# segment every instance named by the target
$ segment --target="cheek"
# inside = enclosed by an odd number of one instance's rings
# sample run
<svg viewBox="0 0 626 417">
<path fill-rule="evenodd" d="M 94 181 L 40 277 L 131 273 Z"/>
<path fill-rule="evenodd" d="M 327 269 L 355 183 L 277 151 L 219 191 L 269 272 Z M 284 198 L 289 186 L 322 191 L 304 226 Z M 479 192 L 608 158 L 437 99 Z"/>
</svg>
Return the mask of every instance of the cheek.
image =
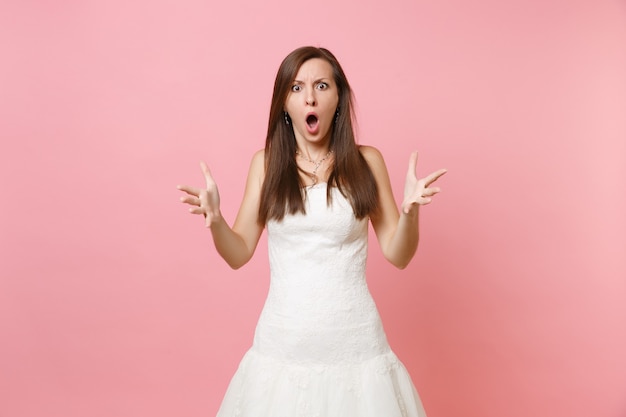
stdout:
<svg viewBox="0 0 626 417">
<path fill-rule="evenodd" d="M 335 112 L 339 104 L 339 99 L 338 97 L 334 97 L 331 101 L 331 107 L 334 113 L 334 110 Z"/>
<path fill-rule="evenodd" d="M 289 94 L 286 99 L 283 108 L 285 112 L 286 110 L 289 114 L 290 113 L 295 110 L 294 100 L 292 94 Z"/>
<path fill-rule="evenodd" d="M 338 100 L 336 99 L 332 100 L 331 99 L 327 106 L 327 116 L 333 116 L 333 118 L 336 111 L 337 111 L 338 105 Z"/>
</svg>

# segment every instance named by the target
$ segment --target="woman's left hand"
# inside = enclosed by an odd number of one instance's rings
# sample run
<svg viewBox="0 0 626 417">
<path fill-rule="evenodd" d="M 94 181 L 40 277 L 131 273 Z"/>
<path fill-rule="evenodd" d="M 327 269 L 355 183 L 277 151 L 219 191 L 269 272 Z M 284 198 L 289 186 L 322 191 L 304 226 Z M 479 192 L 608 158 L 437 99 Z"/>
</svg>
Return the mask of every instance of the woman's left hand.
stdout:
<svg viewBox="0 0 626 417">
<path fill-rule="evenodd" d="M 437 179 L 447 172 L 444 168 L 434 172 L 423 178 L 418 179 L 416 175 L 416 169 L 418 156 L 418 152 L 413 152 L 410 157 L 408 169 L 405 182 L 404 199 L 401 207 L 404 214 L 408 214 L 413 207 L 417 205 L 422 205 L 429 204 L 432 200 L 432 196 L 440 192 L 441 191 L 439 187 L 430 187 Z"/>
</svg>

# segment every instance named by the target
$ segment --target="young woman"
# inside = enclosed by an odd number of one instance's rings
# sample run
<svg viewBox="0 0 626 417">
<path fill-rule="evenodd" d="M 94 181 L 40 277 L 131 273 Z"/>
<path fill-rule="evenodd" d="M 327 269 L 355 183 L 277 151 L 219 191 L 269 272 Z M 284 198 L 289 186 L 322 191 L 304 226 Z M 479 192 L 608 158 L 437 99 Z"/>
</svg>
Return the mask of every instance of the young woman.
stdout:
<svg viewBox="0 0 626 417">
<path fill-rule="evenodd" d="M 368 220 L 372 225 L 385 258 L 399 268 L 407 267 L 418 246 L 418 215 L 420 205 L 428 204 L 439 189 L 430 185 L 446 172 L 442 169 L 419 180 L 416 175 L 417 152 L 411 155 L 400 213 L 395 203 L 386 167 L 381 155 L 375 148 L 357 145 L 354 137 L 352 93 L 344 72 L 335 57 L 325 48 L 302 47 L 289 54 L 281 64 L 275 81 L 265 148 L 253 155 L 241 208 L 231 229 L 221 215 L 218 189 L 207 166 L 201 162 L 207 188 L 178 186 L 186 194 L 180 201 L 191 205 L 190 212 L 204 216 L 219 253 L 232 268 L 239 268 L 252 257 L 263 229 L 267 226 L 271 276 L 270 290 L 256 329 L 253 344 L 242 360 L 222 403 L 217 417 L 418 417 L 426 416 L 419 397 L 406 370 L 389 347 L 377 309 L 368 290 L 365 278 Z"/>
</svg>

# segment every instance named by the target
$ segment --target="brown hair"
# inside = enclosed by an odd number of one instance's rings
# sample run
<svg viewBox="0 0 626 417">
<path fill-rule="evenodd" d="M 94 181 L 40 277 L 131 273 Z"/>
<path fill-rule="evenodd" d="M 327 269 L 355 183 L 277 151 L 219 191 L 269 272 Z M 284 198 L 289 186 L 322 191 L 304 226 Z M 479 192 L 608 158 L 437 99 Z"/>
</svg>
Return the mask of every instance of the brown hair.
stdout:
<svg viewBox="0 0 626 417">
<path fill-rule="evenodd" d="M 353 126 L 355 118 L 353 110 L 353 94 L 343 70 L 334 55 L 326 49 L 308 46 L 296 49 L 287 56 L 280 65 L 274 85 L 265 148 L 265 177 L 262 188 L 259 211 L 259 223 L 263 225 L 270 219 L 281 220 L 286 214 L 305 213 L 304 201 L 306 190 L 295 159 L 296 151 L 296 142 L 292 125 L 285 124 L 284 106 L 292 84 L 302 64 L 310 59 L 319 58 L 326 60 L 332 66 L 334 79 L 338 89 L 338 114 L 331 128 L 330 148 L 334 153 L 334 163 L 328 180 L 327 201 L 331 203 L 331 187 L 337 187 L 342 194 L 348 198 L 357 218 L 363 218 L 375 212 L 378 207 L 378 189 L 372 172 L 357 146 Z"/>
</svg>

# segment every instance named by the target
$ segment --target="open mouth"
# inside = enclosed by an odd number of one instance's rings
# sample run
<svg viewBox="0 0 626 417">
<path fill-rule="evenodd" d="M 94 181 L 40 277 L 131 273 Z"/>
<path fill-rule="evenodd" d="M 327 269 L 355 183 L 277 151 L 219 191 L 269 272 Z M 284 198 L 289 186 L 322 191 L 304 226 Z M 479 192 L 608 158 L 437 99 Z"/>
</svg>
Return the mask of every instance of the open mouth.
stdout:
<svg viewBox="0 0 626 417">
<path fill-rule="evenodd" d="M 318 123 L 318 119 L 317 115 L 313 114 L 309 114 L 306 119 L 307 126 L 311 129 L 315 128 L 315 127 Z"/>
</svg>

